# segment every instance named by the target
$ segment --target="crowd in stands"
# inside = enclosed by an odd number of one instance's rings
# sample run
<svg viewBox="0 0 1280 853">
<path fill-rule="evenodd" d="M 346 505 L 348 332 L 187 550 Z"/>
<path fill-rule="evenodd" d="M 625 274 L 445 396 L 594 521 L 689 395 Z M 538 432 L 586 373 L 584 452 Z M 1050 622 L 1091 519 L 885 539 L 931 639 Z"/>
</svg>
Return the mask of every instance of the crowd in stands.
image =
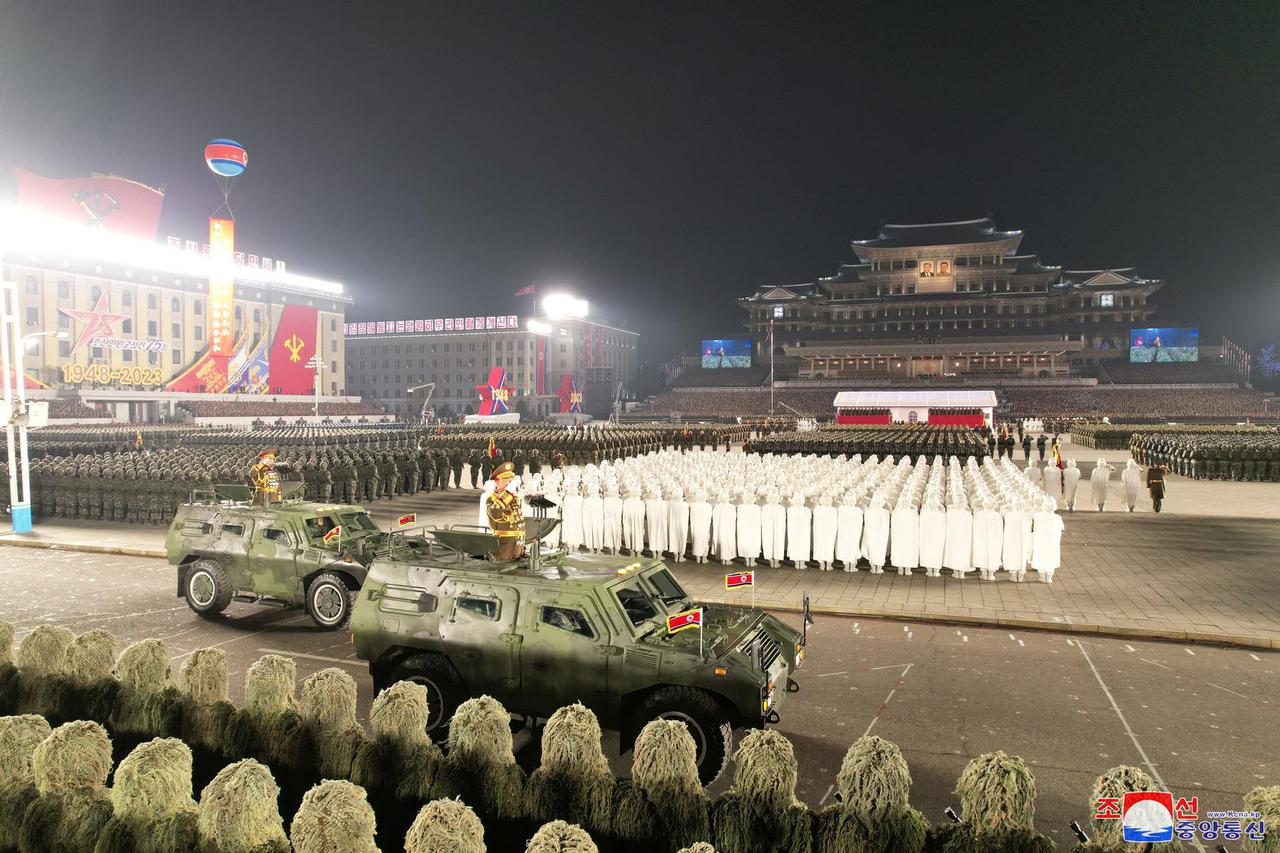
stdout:
<svg viewBox="0 0 1280 853">
<path fill-rule="evenodd" d="M 176 404 L 196 417 L 295 417 L 310 416 L 315 413 L 315 404 L 307 402 L 246 401 L 230 400 L 185 401 Z M 386 412 L 376 407 L 360 402 L 320 402 L 319 407 L 320 416 L 362 417 L 383 416 Z"/>
<path fill-rule="evenodd" d="M 1103 380 L 1108 379 L 1117 384 L 1188 384 L 1238 383 L 1239 375 L 1228 366 L 1212 361 L 1165 363 L 1131 363 L 1124 361 L 1116 361 L 1105 364 L 1105 376 L 1099 376 Z"/>
<path fill-rule="evenodd" d="M 674 387 L 688 388 L 701 387 L 757 387 L 767 381 L 769 370 L 767 365 L 744 368 L 706 368 L 699 366 L 685 368 L 671 385 Z"/>
<path fill-rule="evenodd" d="M 728 391 L 677 391 L 660 394 L 648 405 L 638 409 L 633 413 L 659 416 L 666 416 L 677 413 L 686 418 L 764 415 L 770 413 L 770 390 L 766 387 L 757 389 Z M 773 396 L 776 411 L 803 416 L 832 417 L 835 391 L 829 388 L 796 388 L 776 389 Z"/>
<path fill-rule="evenodd" d="M 1008 386 L 1004 390 L 1007 401 L 1007 415 L 1014 417 L 1083 417 L 1090 418 L 1136 416 L 1163 418 L 1229 418 L 1260 417 L 1266 415 L 1265 395 L 1259 392 L 1230 389 L 1139 389 L 1096 387 L 1027 386 Z"/>
<path fill-rule="evenodd" d="M 79 399 L 54 399 L 49 401 L 49 419 L 81 419 L 94 418 L 111 419 L 111 413 L 107 410 L 89 406 Z"/>
</svg>

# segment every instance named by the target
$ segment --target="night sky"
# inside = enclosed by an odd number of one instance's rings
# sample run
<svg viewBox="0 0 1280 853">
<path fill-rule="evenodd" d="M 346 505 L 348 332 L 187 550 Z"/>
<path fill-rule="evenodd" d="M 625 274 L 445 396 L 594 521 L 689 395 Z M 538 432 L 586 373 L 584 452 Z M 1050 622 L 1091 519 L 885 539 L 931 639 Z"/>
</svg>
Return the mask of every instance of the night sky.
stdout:
<svg viewBox="0 0 1280 853">
<path fill-rule="evenodd" d="M 735 298 L 762 284 L 808 282 L 853 259 L 848 240 L 873 236 L 880 224 L 996 216 L 999 226 L 1024 230 L 1023 250 L 1072 268 L 1130 265 L 1167 280 L 1160 320 L 1200 325 L 1207 344 L 1223 333 L 1251 345 L 1280 337 L 1280 11 L 1278 3 L 963 3 L 903 4 L 700 2 L 174 2 L 0 0 L 0 161 L 61 178 L 108 171 L 167 188 L 164 233 L 199 238 L 218 200 L 201 148 L 213 136 L 232 136 L 249 148 L 250 166 L 231 196 L 244 249 L 286 259 L 294 272 L 341 279 L 355 300 L 349 319 L 528 312 L 511 294 L 526 284 L 565 286 L 592 300 L 594 314 L 643 333 L 642 354 L 657 359 L 740 329 Z"/>
</svg>

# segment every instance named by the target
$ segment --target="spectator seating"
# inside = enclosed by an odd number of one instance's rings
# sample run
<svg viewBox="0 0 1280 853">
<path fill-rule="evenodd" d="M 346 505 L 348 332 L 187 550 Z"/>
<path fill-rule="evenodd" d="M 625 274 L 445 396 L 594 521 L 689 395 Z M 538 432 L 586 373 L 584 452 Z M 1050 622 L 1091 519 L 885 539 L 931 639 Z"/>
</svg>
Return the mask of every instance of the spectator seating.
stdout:
<svg viewBox="0 0 1280 853">
<path fill-rule="evenodd" d="M 685 368 L 672 384 L 675 388 L 720 387 L 758 387 L 767 381 L 769 371 L 767 365 L 747 368 L 704 368 L 699 366 Z"/>
<path fill-rule="evenodd" d="M 1005 390 L 1008 416 L 1050 418 L 1140 416 L 1160 418 L 1237 418 L 1266 416 L 1263 393 L 1230 389 L 1171 388 L 1167 389 L 1132 389 L 1116 387 L 1008 386 Z"/>
<path fill-rule="evenodd" d="M 1175 363 L 1131 363 L 1123 361 L 1108 362 L 1105 366 L 1107 376 L 1116 384 L 1236 384 L 1239 380 L 1238 374 L 1229 367 L 1214 361 Z"/>
<path fill-rule="evenodd" d="M 81 419 L 92 418 L 111 419 L 111 413 L 105 409 L 101 409 L 89 406 L 79 399 L 55 399 L 49 401 L 49 417 L 55 419 Z"/>
<path fill-rule="evenodd" d="M 314 403 L 293 402 L 218 400 L 204 401 L 182 401 L 176 405 L 197 417 L 296 417 L 311 416 L 316 412 Z M 320 402 L 319 407 L 320 416 L 381 416 L 385 414 L 381 409 L 361 402 Z"/>
</svg>

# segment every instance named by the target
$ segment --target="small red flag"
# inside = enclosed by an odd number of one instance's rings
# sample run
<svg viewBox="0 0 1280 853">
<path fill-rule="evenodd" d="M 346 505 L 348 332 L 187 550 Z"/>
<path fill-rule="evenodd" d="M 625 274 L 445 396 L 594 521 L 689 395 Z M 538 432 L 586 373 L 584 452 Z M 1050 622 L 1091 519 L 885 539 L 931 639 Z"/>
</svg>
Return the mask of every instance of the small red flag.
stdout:
<svg viewBox="0 0 1280 853">
<path fill-rule="evenodd" d="M 326 532 L 323 537 L 324 543 L 328 544 L 331 540 L 340 536 L 342 529 L 341 525 L 338 525 Z"/>
<path fill-rule="evenodd" d="M 667 629 L 669 635 L 692 627 L 701 627 L 702 623 L 702 609 L 698 608 L 691 610 L 682 612 L 671 616 L 667 618 Z"/>
<path fill-rule="evenodd" d="M 516 291 L 513 295 L 519 297 L 533 295 L 535 292 L 535 285 L 531 284 Z"/>
<path fill-rule="evenodd" d="M 409 513 L 399 517 L 398 524 L 401 528 L 416 523 L 416 513 Z"/>
<path fill-rule="evenodd" d="M 725 588 L 730 589 L 753 586 L 753 571 L 739 571 L 727 573 L 725 577 Z"/>
</svg>

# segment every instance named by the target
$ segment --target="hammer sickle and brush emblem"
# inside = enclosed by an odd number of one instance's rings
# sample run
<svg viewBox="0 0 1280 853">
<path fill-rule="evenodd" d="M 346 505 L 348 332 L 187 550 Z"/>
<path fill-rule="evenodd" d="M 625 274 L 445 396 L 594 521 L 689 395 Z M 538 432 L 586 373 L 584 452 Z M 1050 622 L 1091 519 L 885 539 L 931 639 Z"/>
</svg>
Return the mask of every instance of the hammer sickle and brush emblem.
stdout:
<svg viewBox="0 0 1280 853">
<path fill-rule="evenodd" d="M 306 343 L 295 334 L 283 342 L 285 347 L 290 351 L 290 362 L 296 362 L 300 361 L 300 352 Z"/>
</svg>

